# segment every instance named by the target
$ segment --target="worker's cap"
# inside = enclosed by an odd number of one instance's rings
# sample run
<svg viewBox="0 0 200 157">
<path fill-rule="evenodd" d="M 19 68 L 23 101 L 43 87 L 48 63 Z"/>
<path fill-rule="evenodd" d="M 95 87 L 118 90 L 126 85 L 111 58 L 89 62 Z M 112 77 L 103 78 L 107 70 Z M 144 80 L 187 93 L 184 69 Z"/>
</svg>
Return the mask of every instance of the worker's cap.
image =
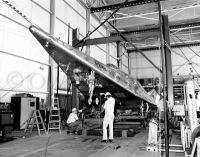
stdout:
<svg viewBox="0 0 200 157">
<path fill-rule="evenodd" d="M 111 96 L 110 92 L 106 92 L 105 94 L 105 98 L 107 96 Z"/>
<path fill-rule="evenodd" d="M 77 109 L 75 108 L 73 108 L 72 111 L 73 112 L 77 111 Z"/>
</svg>

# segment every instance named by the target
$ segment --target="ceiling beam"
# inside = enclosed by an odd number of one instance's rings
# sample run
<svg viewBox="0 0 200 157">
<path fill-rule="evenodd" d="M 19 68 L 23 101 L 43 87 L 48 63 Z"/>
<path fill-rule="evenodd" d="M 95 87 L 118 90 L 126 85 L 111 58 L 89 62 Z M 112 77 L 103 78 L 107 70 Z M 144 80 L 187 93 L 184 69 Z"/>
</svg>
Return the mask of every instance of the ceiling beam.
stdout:
<svg viewBox="0 0 200 157">
<path fill-rule="evenodd" d="M 130 41 L 137 42 L 145 41 L 143 40 L 150 38 L 154 38 L 154 39 L 159 37 L 159 27 L 155 27 L 155 28 L 144 29 L 140 30 L 126 31 L 121 33 Z M 107 37 L 103 37 L 90 39 L 86 39 L 85 42 L 85 46 L 90 45 L 95 45 L 102 44 L 111 43 L 119 41 L 123 41 L 124 40 L 120 37 L 119 33 L 112 33 L 111 36 Z M 187 29 L 196 27 L 200 26 L 200 22 L 192 22 L 190 23 L 180 24 L 172 25 L 170 26 L 170 30 L 173 31 L 180 29 Z M 80 43 L 75 46 L 77 47 L 81 47 L 82 45 L 82 43 Z M 184 33 L 183 31 L 181 32 L 179 32 L 179 34 Z"/>
<path fill-rule="evenodd" d="M 146 41 L 147 39 L 149 44 L 157 44 L 157 42 L 159 38 L 159 33 L 158 31 L 156 32 L 146 32 L 138 34 L 125 34 L 124 37 L 130 41 L 136 44 L 141 44 Z M 103 37 L 98 38 L 90 39 L 85 40 L 85 46 L 92 45 L 97 45 L 101 44 L 112 43 L 120 41 L 124 41 L 120 36 L 116 35 L 115 36 Z M 190 40 L 197 40 L 199 39 L 200 29 L 194 31 L 190 34 L 188 31 L 184 32 L 177 33 L 176 36 L 174 36 L 172 34 L 171 38 L 172 38 L 172 36 L 175 43 L 175 39 L 176 40 L 180 41 L 175 37 L 177 36 L 181 38 L 182 40 L 181 36 L 190 38 Z M 82 43 L 76 45 L 76 47 L 81 47 L 82 45 Z M 145 42 L 144 45 L 146 45 Z M 150 41 L 153 40 L 152 42 Z"/>
<path fill-rule="evenodd" d="M 196 46 L 200 46 L 200 41 L 195 41 L 197 42 L 187 42 L 181 43 L 171 44 L 171 48 L 180 48 L 187 47 Z M 155 47 L 154 45 L 154 47 L 150 46 L 148 47 L 140 48 L 141 51 L 148 51 L 161 49 L 159 47 Z M 137 50 L 133 48 L 134 49 L 129 49 L 128 48 L 127 53 L 129 53 L 137 52 Z"/>
<path fill-rule="evenodd" d="M 172 24 L 169 26 L 170 30 L 174 30 L 184 28 L 189 28 L 197 26 L 200 26 L 200 23 L 199 18 L 197 22 L 189 22 L 189 23 L 186 21 L 180 21 L 183 23 L 179 24 Z M 122 34 L 134 34 L 146 32 L 159 31 L 160 28 L 158 27 L 153 27 L 155 28 L 150 28 L 138 30 L 126 31 L 122 32 Z M 120 34 L 118 33 L 111 33 L 111 36 L 118 35 Z"/>
<path fill-rule="evenodd" d="M 119 41 L 124 41 L 120 36 L 116 35 L 116 36 L 103 37 L 91 39 L 86 39 L 85 42 L 85 46 L 91 45 L 95 45 L 102 44 L 111 43 Z M 155 38 L 158 34 L 158 32 L 154 32 L 150 33 L 144 33 L 143 32 L 142 37 L 140 33 L 140 36 L 136 36 L 132 34 L 128 34 L 124 35 L 126 39 L 127 38 L 129 41 L 140 42 L 138 41 L 143 41 L 143 37 L 142 39 L 143 34 L 145 37 L 146 38 L 154 36 Z M 77 47 L 81 47 L 82 45 L 82 43 L 81 43 L 77 45 L 75 46 Z"/>
<path fill-rule="evenodd" d="M 137 17 L 145 17 L 149 15 L 154 15 L 154 16 L 158 15 L 158 10 L 156 6 L 151 4 L 151 5 L 146 4 L 148 5 L 143 5 L 135 7 L 133 7 L 130 9 L 122 9 L 124 10 L 120 12 L 124 14 L 120 14 L 123 16 L 116 17 L 111 19 L 109 19 L 109 21 L 114 20 L 118 20 L 130 18 Z M 172 15 L 173 16 L 180 13 L 181 12 L 187 9 L 191 9 L 192 8 L 194 9 L 200 6 L 198 1 L 196 0 L 185 0 L 183 3 L 183 0 L 164 0 L 166 1 L 162 1 L 162 13 L 169 13 L 170 15 L 170 12 L 175 11 L 176 13 Z M 171 18 L 171 16 L 169 17 Z M 123 20 L 122 22 L 124 22 Z"/>
<path fill-rule="evenodd" d="M 90 12 L 92 13 L 105 11 L 109 10 L 113 10 L 117 8 L 121 5 L 122 5 L 122 8 L 130 7 L 134 6 L 147 4 L 152 3 L 158 2 L 158 0 L 136 0 L 134 1 L 130 1 L 123 5 L 122 4 L 124 3 L 120 3 L 103 6 L 97 7 L 91 7 Z M 160 0 L 163 1 L 165 0 Z"/>
</svg>

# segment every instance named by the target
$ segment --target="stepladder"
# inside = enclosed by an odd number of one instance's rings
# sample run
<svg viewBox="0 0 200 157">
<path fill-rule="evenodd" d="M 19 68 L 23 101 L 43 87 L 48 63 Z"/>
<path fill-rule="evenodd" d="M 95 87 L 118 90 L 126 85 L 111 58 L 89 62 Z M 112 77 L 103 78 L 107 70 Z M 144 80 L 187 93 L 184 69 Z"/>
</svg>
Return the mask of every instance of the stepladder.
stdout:
<svg viewBox="0 0 200 157">
<path fill-rule="evenodd" d="M 61 120 L 60 111 L 59 102 L 58 98 L 54 98 L 54 100 L 52 108 L 50 110 L 49 118 L 48 129 L 48 133 L 51 131 L 59 131 L 61 134 Z"/>
<path fill-rule="evenodd" d="M 29 135 L 30 137 L 33 131 L 34 127 L 36 127 L 38 132 L 38 134 L 40 137 L 43 130 L 44 134 L 47 134 L 43 119 L 42 118 L 40 111 L 41 110 L 32 110 L 30 113 L 29 118 L 28 118 L 26 126 L 24 131 L 23 138 L 25 138 L 28 134 L 29 131 Z"/>
</svg>

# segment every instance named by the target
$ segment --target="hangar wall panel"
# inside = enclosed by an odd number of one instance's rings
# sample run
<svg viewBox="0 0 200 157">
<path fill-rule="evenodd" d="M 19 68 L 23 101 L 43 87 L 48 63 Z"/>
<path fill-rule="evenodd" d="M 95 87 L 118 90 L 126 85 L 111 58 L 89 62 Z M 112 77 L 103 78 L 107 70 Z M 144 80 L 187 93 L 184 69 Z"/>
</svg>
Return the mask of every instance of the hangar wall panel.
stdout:
<svg viewBox="0 0 200 157">
<path fill-rule="evenodd" d="M 96 20 L 98 19 L 94 18 L 96 17 L 90 16 L 90 24 L 91 24 L 90 28 L 91 32 L 93 30 L 100 25 L 100 22 Z M 97 36 L 93 35 L 90 37 L 105 37 L 106 35 L 106 30 L 104 26 L 101 26 L 95 33 L 94 31 L 94 35 L 96 32 Z M 99 35 L 101 36 L 98 36 Z"/>
<path fill-rule="evenodd" d="M 79 2 L 78 4 L 78 0 L 61 0 L 63 1 L 69 5 L 70 7 L 71 5 L 71 8 L 75 9 L 79 14 L 85 18 L 86 18 L 86 10 Z"/>
<path fill-rule="evenodd" d="M 50 0 L 31 0 L 37 3 L 43 7 L 47 10 L 50 11 Z"/>
<path fill-rule="evenodd" d="M 128 55 L 126 50 L 123 46 L 122 48 L 121 56 L 122 68 L 121 70 L 126 73 L 128 73 Z"/>
<path fill-rule="evenodd" d="M 193 46 L 191 47 L 173 48 L 172 51 L 172 71 L 173 77 L 177 77 L 189 75 L 191 76 L 194 75 L 199 75 L 200 73 L 200 66 L 199 61 L 200 57 L 199 46 Z M 132 53 L 130 54 L 131 68 L 131 75 L 135 78 L 139 78 L 137 79 L 144 78 L 151 78 L 160 77 L 160 73 L 142 56 L 138 53 Z M 161 68 L 161 58 L 159 49 L 154 51 L 144 51 L 145 55 L 156 65 L 160 68 Z"/>
<path fill-rule="evenodd" d="M 121 70 L 126 73 L 128 74 L 128 67 L 123 65 L 122 64 L 122 69 Z"/>
<path fill-rule="evenodd" d="M 99 47 L 95 46 L 91 46 L 90 49 L 91 53 L 90 51 L 90 56 L 103 63 L 106 64 L 106 53 L 104 49 L 100 49 Z"/>
<path fill-rule="evenodd" d="M 107 64 L 106 59 L 107 52 L 106 51 L 106 44 L 101 44 L 97 45 L 94 45 L 90 46 L 90 56 L 105 64 Z M 89 37 L 92 39 L 92 38 L 105 37 L 106 35 L 106 30 L 103 26 L 101 27 Z M 100 23 L 100 22 L 96 20 L 97 19 L 92 16 L 90 16 L 90 31 L 92 31 L 101 24 Z"/>
<path fill-rule="evenodd" d="M 58 0 L 60 1 L 56 1 L 55 8 L 56 6 L 56 17 L 60 18 L 61 20 L 67 24 L 71 23 L 70 24 L 70 25 L 73 29 L 78 28 L 79 28 L 80 34 L 82 34 L 84 37 L 86 34 L 86 10 L 84 13 L 83 8 L 81 5 L 76 5 L 76 7 L 74 10 L 72 7 L 68 2 L 63 0 Z M 74 2 L 78 3 L 75 1 L 74 1 Z"/>
<path fill-rule="evenodd" d="M 116 58 L 110 57 L 110 64 L 112 64 L 116 66 L 117 66 L 117 62 Z"/>
<path fill-rule="evenodd" d="M 28 29 L 29 23 L 26 21 L 14 11 L 6 5 L 1 1 L 0 4 L 1 9 L 0 24 L 0 35 L 1 33 L 0 42 L 0 61 L 1 65 L 0 72 L 0 102 L 10 102 L 10 98 L 13 94 L 20 93 L 29 93 L 42 98 L 46 98 L 47 94 L 48 69 L 48 65 L 43 65 L 48 63 L 49 56 L 46 52 L 41 46 L 35 39 Z M 49 13 L 41 9 L 38 5 L 34 4 L 30 1 L 23 0 L 23 2 L 14 0 L 10 2 L 19 10 L 29 17 L 33 22 L 37 24 L 48 32 L 49 30 Z"/>
<path fill-rule="evenodd" d="M 55 33 L 54 31 L 55 36 L 59 38 L 63 41 L 67 43 L 69 42 L 68 39 L 68 26 L 62 22 L 57 19 L 55 21 Z"/>
<path fill-rule="evenodd" d="M 109 52 L 110 58 L 109 56 L 110 64 L 112 64 L 116 66 L 117 66 L 117 48 L 116 43 L 109 43 Z"/>
<path fill-rule="evenodd" d="M 27 58 L 34 61 L 28 61 L 19 57 L 11 56 L 7 54 L 0 53 L 0 68 L 1 76 L 0 74 L 1 87 L 8 90 L 7 91 L 0 90 L 0 98 L 5 95 L 3 99 L 0 101 L 10 101 L 9 99 L 10 95 L 20 91 L 32 93 L 35 95 L 40 93 L 42 97 L 47 97 L 48 66 L 43 64 L 35 63 L 34 60 L 45 64 L 49 63 L 49 57 L 45 50 L 44 50 L 28 30 L 28 27 L 30 24 L 9 7 L 1 1 L 0 4 L 0 13 L 2 14 L 0 17 L 0 51 L 4 51 L 16 55 Z M 72 45 L 72 28 L 79 28 L 82 39 L 86 34 L 86 10 L 78 1 L 72 0 L 55 0 L 56 7 L 56 14 L 55 27 L 55 36 L 68 43 Z M 48 32 L 50 31 L 50 1 L 42 0 L 13 0 L 9 2 L 28 17 L 32 22 Z M 107 63 L 107 50 L 106 43 L 102 45 L 94 46 L 91 47 L 91 56 L 92 56 L 105 64 Z M 109 58 L 109 62 L 117 66 L 116 53 L 116 44 L 109 44 L 110 55 Z M 61 70 L 60 73 L 59 88 L 66 88 L 67 84 L 67 78 L 65 74 Z M 101 27 L 98 31 L 94 33 L 92 37 L 96 38 L 106 36 L 107 32 L 105 27 Z M 99 21 L 98 21 L 91 15 L 91 30 L 92 30 L 99 25 Z M 53 82 L 57 82 L 57 66 L 54 62 L 53 70 L 54 68 L 54 75 Z M 14 75 L 11 82 L 14 81 L 13 86 L 8 85 L 7 80 L 10 76 L 10 75 Z M 20 83 L 23 79 L 27 80 L 19 87 L 15 87 L 17 83 L 21 84 Z M 28 76 L 33 74 L 36 75 L 32 80 L 30 86 L 30 76 Z M 70 34 L 67 33 L 69 28 L 68 24 L 70 24 Z M 84 46 L 83 51 L 84 53 L 86 50 Z M 6 70 L 1 67 L 7 67 Z M 68 42 L 68 34 L 70 40 Z M 35 84 L 38 80 L 39 84 Z M 13 88 L 13 92 L 9 91 Z M 9 64 L 10 61 L 13 64 Z M 43 85 L 40 85 L 40 81 Z M 44 76 L 45 82 L 43 79 Z M 6 91 L 7 93 L 5 96 Z"/>
<path fill-rule="evenodd" d="M 32 15 L 31 13 L 31 18 L 35 24 L 36 24 L 42 28 L 43 29 L 47 31 L 48 33 L 50 29 L 50 24 L 49 26 L 50 20 L 50 14 L 42 9 L 36 5 L 33 4 L 32 8 L 31 9 Z"/>
<path fill-rule="evenodd" d="M 140 53 L 134 52 L 135 53 L 130 53 L 130 55 L 131 73 L 132 76 L 137 79 L 144 78 L 150 78 L 159 77 L 160 75 L 160 73 L 155 69 L 151 63 L 146 60 Z M 156 50 L 157 51 L 145 51 L 143 52 L 154 64 L 160 68 L 161 68 L 160 59 L 160 52 Z"/>
<path fill-rule="evenodd" d="M 4 68 L 1 68 L 1 75 L 0 82 L 1 80 L 0 86 L 1 90 L 0 93 L 1 101 L 8 101 L 12 95 L 14 93 L 10 92 L 13 91 L 17 93 L 21 91 L 21 92 L 26 93 L 30 93 L 34 95 L 40 93 L 40 94 L 44 93 L 47 93 L 47 88 L 48 66 L 43 65 L 36 63 L 31 62 L 26 60 L 17 58 L 13 56 L 9 56 L 1 53 L 0 56 L 0 61 Z M 46 99 L 46 94 L 42 95 L 45 96 Z"/>
<path fill-rule="evenodd" d="M 0 12 L 3 15 L 12 19 L 18 22 L 23 24 L 24 25 L 29 26 L 29 23 L 25 20 L 9 7 L 4 3 L 1 0 L 0 3 L 0 8 L 1 6 Z M 16 0 L 12 0 L 12 4 L 19 10 L 24 13 L 24 15 L 28 16 L 26 17 L 31 17 L 31 10 L 30 12 L 32 5 L 31 1 L 23 0 L 23 3 L 18 3 L 20 2 Z"/>
</svg>

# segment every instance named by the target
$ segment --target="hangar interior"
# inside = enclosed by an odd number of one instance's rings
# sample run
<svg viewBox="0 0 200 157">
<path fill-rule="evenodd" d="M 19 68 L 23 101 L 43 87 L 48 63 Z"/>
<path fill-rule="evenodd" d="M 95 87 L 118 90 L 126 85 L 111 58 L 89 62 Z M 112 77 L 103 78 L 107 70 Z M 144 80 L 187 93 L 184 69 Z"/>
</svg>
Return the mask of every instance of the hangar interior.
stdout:
<svg viewBox="0 0 200 157">
<path fill-rule="evenodd" d="M 200 31 L 200 0 L 80 0 L 0 0 L 0 6 L 0 147 L 0 156 L 26 157 L 31 156 L 68 156 L 76 157 L 87 156 L 123 156 L 132 157 L 149 155 L 157 157 L 161 156 L 200 157 L 200 151 L 200 65 L 199 61 L 200 55 Z M 105 97 L 107 91 L 115 100 L 113 130 L 114 138 L 112 142 L 102 142 L 103 131 L 102 127 L 105 119 L 104 105 L 108 102 Z M 68 122 L 69 117 L 75 108 L 78 115 L 80 129 L 76 131 Z"/>
</svg>

